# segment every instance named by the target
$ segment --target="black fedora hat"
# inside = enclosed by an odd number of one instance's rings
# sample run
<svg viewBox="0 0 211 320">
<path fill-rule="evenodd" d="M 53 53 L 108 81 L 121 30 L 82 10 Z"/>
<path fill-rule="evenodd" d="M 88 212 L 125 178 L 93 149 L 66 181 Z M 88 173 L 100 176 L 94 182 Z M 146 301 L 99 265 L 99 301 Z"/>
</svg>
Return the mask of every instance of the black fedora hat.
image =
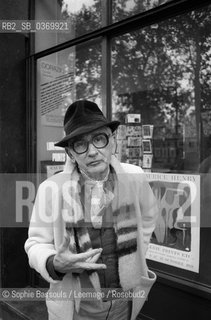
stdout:
<svg viewBox="0 0 211 320">
<path fill-rule="evenodd" d="M 71 104 L 68 108 L 65 115 L 64 120 L 64 130 L 66 135 L 63 139 L 56 143 L 55 142 L 55 146 L 64 147 L 68 147 L 68 140 L 80 135 L 87 133 L 99 128 L 106 126 L 111 128 L 112 132 L 116 130 L 120 123 L 119 121 L 113 121 L 109 122 L 99 108 L 96 103 L 86 100 L 78 100 Z"/>
</svg>

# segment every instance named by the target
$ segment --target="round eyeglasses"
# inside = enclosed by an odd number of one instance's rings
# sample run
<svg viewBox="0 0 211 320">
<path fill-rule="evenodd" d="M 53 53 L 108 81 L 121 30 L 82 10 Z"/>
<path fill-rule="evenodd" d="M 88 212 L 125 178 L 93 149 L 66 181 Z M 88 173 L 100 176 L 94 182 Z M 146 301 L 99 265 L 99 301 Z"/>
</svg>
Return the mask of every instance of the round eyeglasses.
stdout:
<svg viewBox="0 0 211 320">
<path fill-rule="evenodd" d="M 91 141 L 88 141 L 84 139 L 80 139 L 73 142 L 69 145 L 73 150 L 75 153 L 80 154 L 87 152 L 90 143 L 92 143 L 95 148 L 100 149 L 104 148 L 108 145 L 110 136 L 105 133 L 100 133 L 95 135 L 89 140 Z"/>
</svg>

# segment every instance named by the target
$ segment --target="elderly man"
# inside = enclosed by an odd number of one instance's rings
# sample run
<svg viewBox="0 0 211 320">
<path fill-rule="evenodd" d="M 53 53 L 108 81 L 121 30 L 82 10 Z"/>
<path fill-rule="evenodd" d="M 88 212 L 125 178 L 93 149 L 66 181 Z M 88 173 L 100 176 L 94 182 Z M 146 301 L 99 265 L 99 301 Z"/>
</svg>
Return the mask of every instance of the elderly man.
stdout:
<svg viewBox="0 0 211 320">
<path fill-rule="evenodd" d="M 46 302 L 50 320 L 91 320 L 96 319 L 125 320 L 134 320 L 142 308 L 149 291 L 156 278 L 155 274 L 147 268 L 145 255 L 152 231 L 154 230 L 157 213 L 157 208 L 154 196 L 141 168 L 133 165 L 120 163 L 113 154 L 115 150 L 115 131 L 119 125 L 118 121 L 108 121 L 95 103 L 85 100 L 79 100 L 70 105 L 65 115 L 64 122 L 65 137 L 55 145 L 65 148 L 68 156 L 64 171 L 53 176 L 42 183 L 39 187 L 32 215 L 29 231 L 29 237 L 26 242 L 25 247 L 31 267 L 36 269 L 50 284 Z"/>
</svg>

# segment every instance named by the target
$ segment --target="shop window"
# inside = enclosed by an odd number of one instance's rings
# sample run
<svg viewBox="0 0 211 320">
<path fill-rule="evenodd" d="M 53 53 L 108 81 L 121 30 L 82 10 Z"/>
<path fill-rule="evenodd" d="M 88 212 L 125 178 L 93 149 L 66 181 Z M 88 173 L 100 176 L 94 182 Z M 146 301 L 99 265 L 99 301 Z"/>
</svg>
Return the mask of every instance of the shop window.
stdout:
<svg viewBox="0 0 211 320">
<path fill-rule="evenodd" d="M 37 171 L 44 173 L 47 177 L 63 169 L 65 154 L 62 148 L 54 148 L 54 142 L 60 140 L 63 135 L 62 121 L 66 109 L 73 100 L 86 98 L 96 102 L 102 108 L 102 96 L 105 97 L 110 73 L 110 59 L 109 54 L 111 39 L 112 118 L 120 120 L 121 124 L 117 133 L 117 156 L 120 161 L 138 165 L 143 168 L 157 198 L 160 211 L 158 222 L 152 237 L 148 254 L 149 266 L 178 282 L 210 292 L 211 288 L 211 254 L 209 249 L 211 220 L 209 212 L 211 204 L 210 195 L 211 185 L 210 170 L 211 136 L 210 73 L 211 5 L 161 22 L 153 23 L 141 29 L 137 29 L 113 38 L 109 32 L 109 39 L 103 33 L 103 39 L 94 39 L 41 58 L 37 60 Z M 100 1 L 54 1 L 54 9 L 50 0 L 36 1 L 36 19 L 54 19 L 68 21 L 71 26 L 70 33 L 36 33 L 36 52 L 101 28 L 102 13 Z M 154 1 L 112 0 L 113 23 L 162 5 L 170 1 Z M 107 53 L 102 57 L 102 51 Z M 110 95 L 107 101 L 109 106 Z"/>
<path fill-rule="evenodd" d="M 211 94 L 210 67 L 211 53 L 210 49 L 211 29 L 211 5 L 126 34 L 113 38 L 112 43 L 112 107 L 113 119 L 119 119 L 122 124 L 118 130 L 117 137 L 118 144 L 117 155 L 121 161 L 141 166 L 145 172 L 158 201 L 159 215 L 147 254 L 150 266 L 167 279 L 174 279 L 177 283 L 207 292 L 211 291 L 211 280 L 210 267 L 211 256 L 209 248 L 211 220 L 210 216 L 211 156 L 211 109 L 210 104 Z"/>
<path fill-rule="evenodd" d="M 126 113 L 140 113 L 142 125 L 153 125 L 151 141 L 153 154 L 152 170 L 170 172 L 196 172 L 202 159 L 207 156 L 208 139 L 211 133 L 210 127 L 210 88 L 211 84 L 209 79 L 210 59 L 210 51 L 209 46 L 211 33 L 208 31 L 211 23 L 210 14 L 210 6 L 208 8 L 186 14 L 121 36 L 113 39 L 112 54 L 113 117 L 124 121 Z"/>
</svg>

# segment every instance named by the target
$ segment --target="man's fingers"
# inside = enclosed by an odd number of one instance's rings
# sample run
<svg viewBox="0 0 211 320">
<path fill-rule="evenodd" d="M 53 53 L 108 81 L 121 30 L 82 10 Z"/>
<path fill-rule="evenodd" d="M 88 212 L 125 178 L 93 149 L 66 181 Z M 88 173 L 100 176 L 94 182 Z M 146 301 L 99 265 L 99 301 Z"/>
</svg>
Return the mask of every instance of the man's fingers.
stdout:
<svg viewBox="0 0 211 320">
<path fill-rule="evenodd" d="M 99 258 L 101 254 L 101 252 L 94 255 L 95 256 L 89 257 L 87 260 L 86 258 L 86 262 L 91 263 L 95 263 Z"/>
<path fill-rule="evenodd" d="M 88 262 L 79 262 L 75 264 L 74 267 L 75 268 L 80 268 L 86 270 L 92 270 L 101 269 L 105 269 L 107 268 L 105 264 L 90 263 Z"/>
<path fill-rule="evenodd" d="M 72 260 L 74 257 L 74 260 L 79 262 L 80 261 L 84 261 L 88 260 L 96 255 L 100 255 L 102 251 L 102 249 L 100 248 L 96 249 L 94 249 L 87 252 L 71 255 Z"/>
</svg>

